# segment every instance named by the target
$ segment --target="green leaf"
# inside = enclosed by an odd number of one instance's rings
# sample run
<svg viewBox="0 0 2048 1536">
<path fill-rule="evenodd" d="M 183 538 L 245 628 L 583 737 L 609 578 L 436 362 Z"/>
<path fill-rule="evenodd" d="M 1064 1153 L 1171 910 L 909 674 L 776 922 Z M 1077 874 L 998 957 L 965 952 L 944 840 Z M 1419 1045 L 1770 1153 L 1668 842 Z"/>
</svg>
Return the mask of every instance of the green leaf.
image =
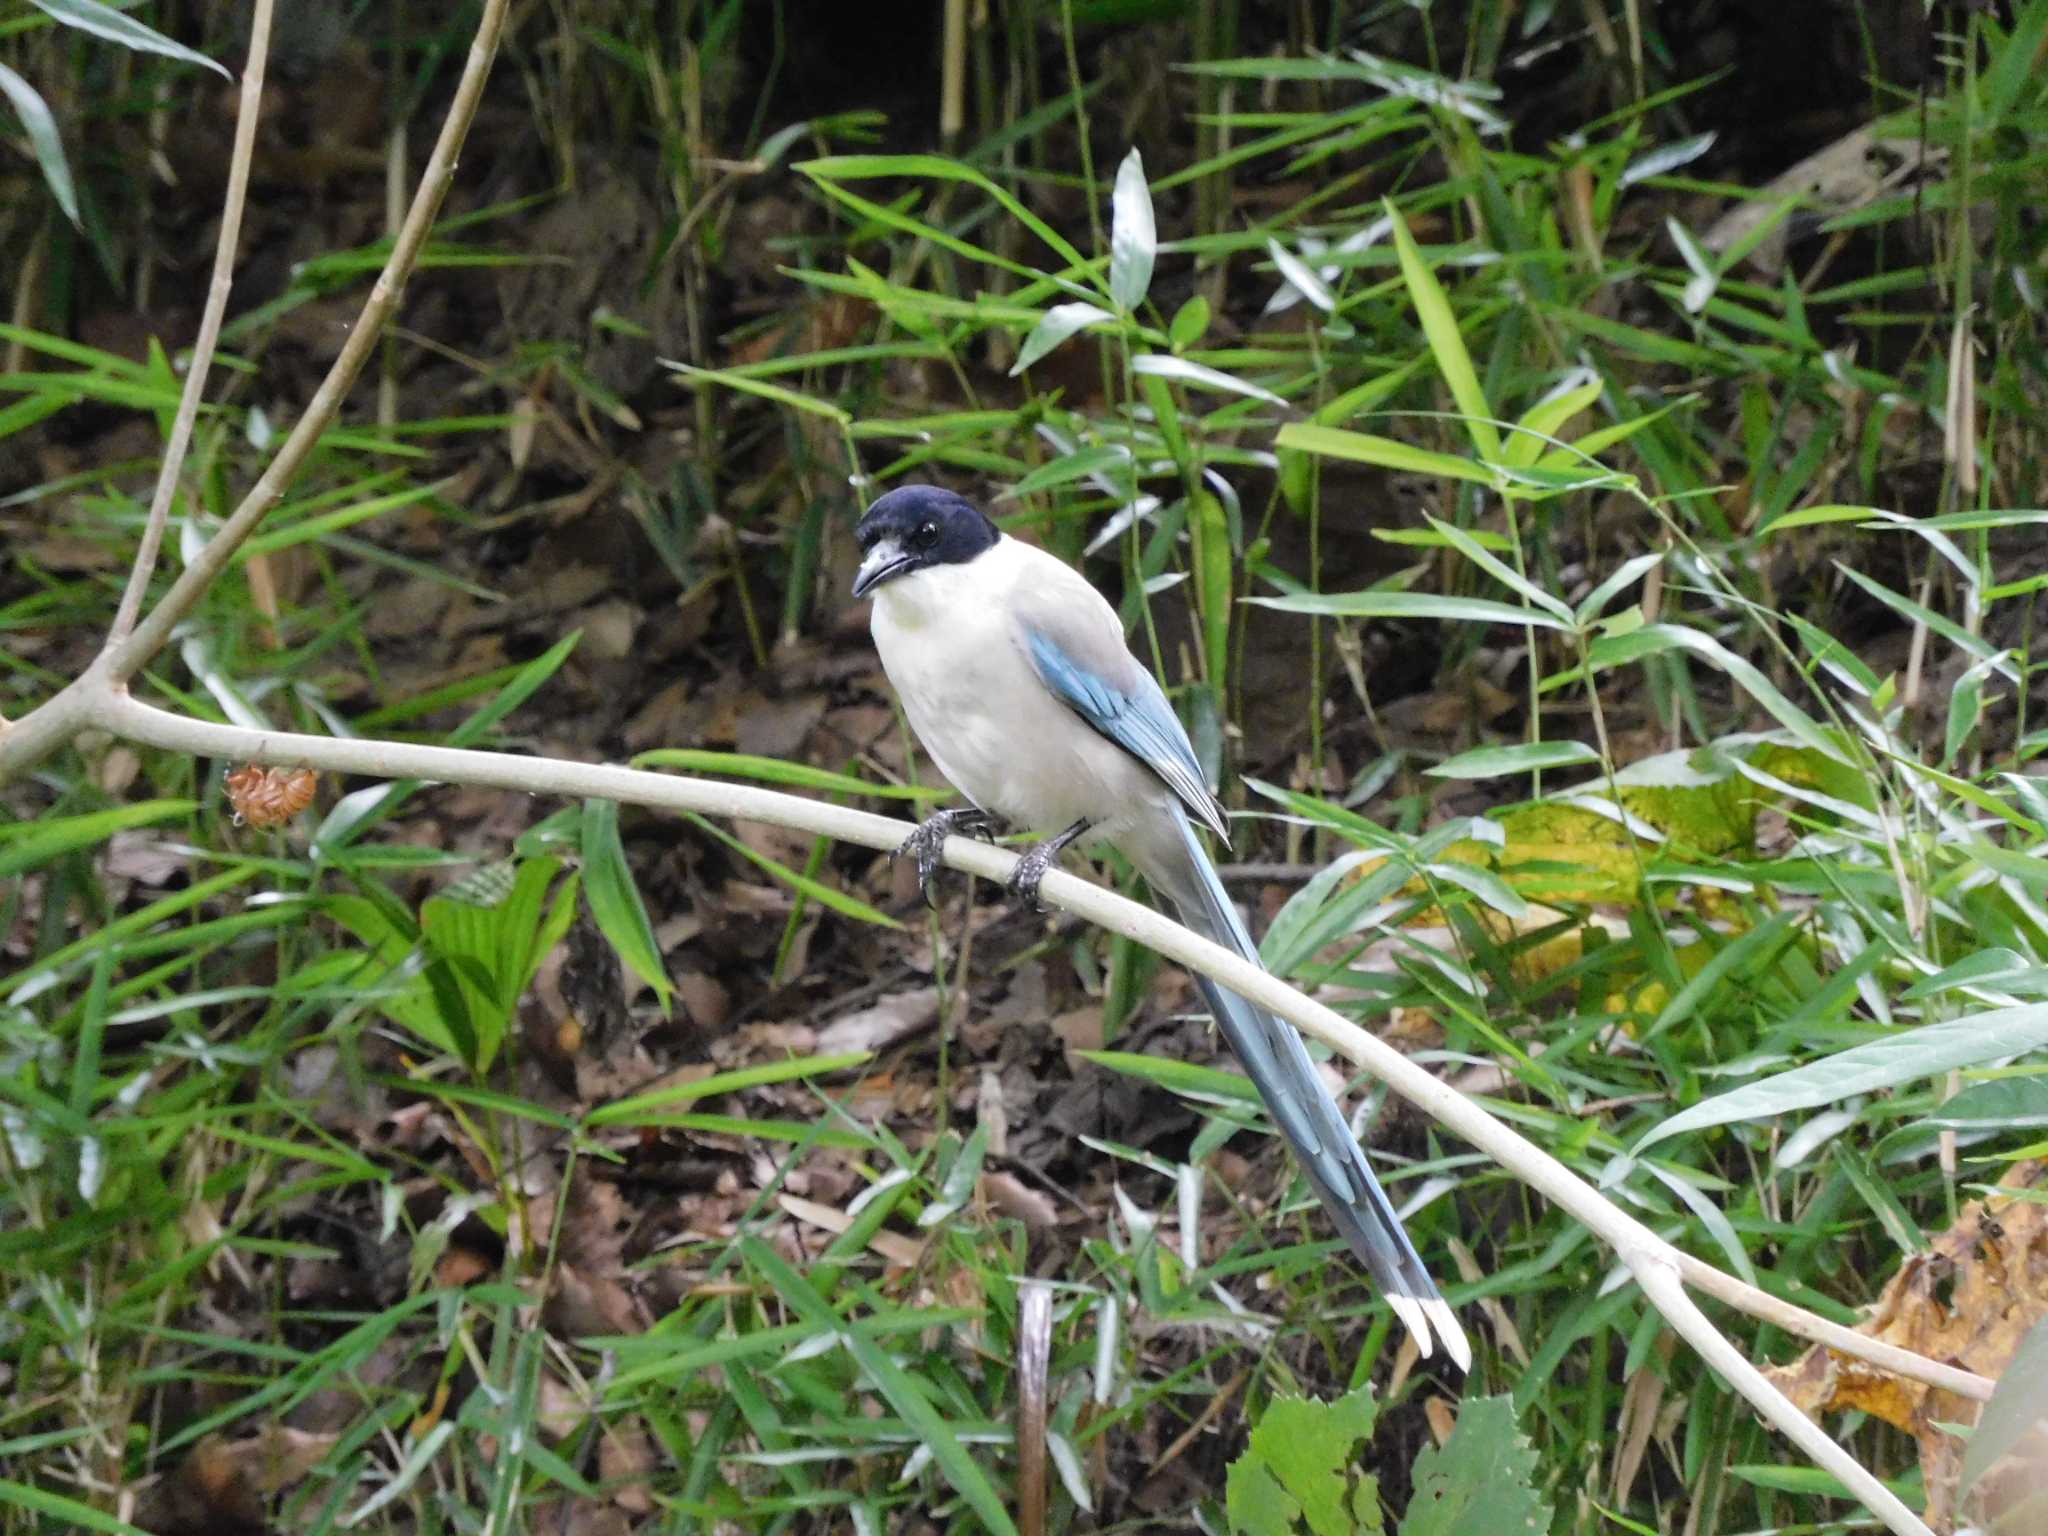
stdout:
<svg viewBox="0 0 2048 1536">
<path fill-rule="evenodd" d="M 1595 377 L 1586 383 L 1550 396 L 1533 405 L 1518 419 L 1516 431 L 1510 435 L 1504 447 L 1504 463 L 1517 468 L 1531 468 L 1544 456 L 1561 446 L 1551 441 L 1566 423 L 1598 399 L 1604 388 L 1604 381 Z"/>
<path fill-rule="evenodd" d="M 30 0 L 36 6 L 61 24 L 107 40 L 134 51 L 148 52 L 214 70 L 226 80 L 235 78 L 226 68 L 212 59 L 164 36 L 138 21 L 95 0 Z"/>
<path fill-rule="evenodd" d="M 655 989 L 665 1011 L 671 1004 L 672 987 L 644 904 L 626 860 L 619 831 L 619 807 L 615 801 L 599 798 L 586 800 L 582 811 L 580 845 L 584 897 L 597 924 L 629 969 Z"/>
<path fill-rule="evenodd" d="M 71 1524 L 76 1530 L 106 1533 L 110 1536 L 150 1536 L 147 1531 L 105 1513 L 89 1505 L 53 1492 L 9 1480 L 0 1480 L 0 1506 L 12 1506 Z"/>
<path fill-rule="evenodd" d="M 1283 406 L 1287 403 L 1284 398 L 1270 390 L 1217 369 L 1175 355 L 1148 353 L 1133 358 L 1132 367 L 1137 374 L 1174 379 L 1197 387 L 1233 393 Z"/>
<path fill-rule="evenodd" d="M 1844 752 L 1806 713 L 1798 709 L 1753 665 L 1702 632 L 1671 624 L 1653 624 L 1621 634 L 1600 637 L 1588 650 L 1593 668 L 1620 664 L 1673 649 L 1684 650 L 1705 659 L 1725 672 L 1803 744 L 1833 761 L 1845 761 Z"/>
<path fill-rule="evenodd" d="M 1658 1124 L 1637 1143 L 1631 1155 L 1671 1136 L 1717 1125 L 1750 1122 L 1797 1110 L 1837 1104 L 1855 1096 L 1905 1085 L 1957 1069 L 2048 1047 L 2048 1004 L 2032 1004 L 1974 1014 L 1965 1018 L 1903 1030 L 1893 1036 L 1851 1048 L 1704 1101 Z"/>
<path fill-rule="evenodd" d="M 656 360 L 663 366 L 688 379 L 720 383 L 736 390 L 770 400 L 793 409 L 822 417 L 842 427 L 850 426 L 852 418 L 845 410 L 836 404 L 760 379 L 729 370 L 709 369 L 665 358 Z"/>
<path fill-rule="evenodd" d="M 8 879 L 44 865 L 66 853 L 101 842 L 119 831 L 189 814 L 198 807 L 191 800 L 154 800 L 97 812 L 0 826 L 0 879 Z"/>
<path fill-rule="evenodd" d="M 584 1118 L 588 1127 L 641 1123 L 645 1118 L 668 1110 L 676 1105 L 759 1086 L 850 1070 L 872 1059 L 871 1051 L 857 1051 L 824 1056 L 796 1057 L 713 1075 L 689 1082 L 675 1083 L 595 1108 Z"/>
<path fill-rule="evenodd" d="M 1564 622 L 1572 619 L 1570 606 L 1549 594 L 1494 555 L 1463 529 L 1425 514 L 1429 524 L 1446 542 L 1515 593 Z"/>
<path fill-rule="evenodd" d="M 1515 623 L 1562 630 L 1571 626 L 1548 613 L 1484 599 L 1378 589 L 1352 593 L 1328 594 L 1289 594 L 1284 596 L 1247 598 L 1247 602 L 1282 611 L 1328 616 L 1402 618 L 1430 618 L 1479 623 Z"/>
<path fill-rule="evenodd" d="M 995 1536 L 1016 1536 L 1016 1528 L 992 1484 L 918 1381 L 899 1365 L 862 1323 L 848 1323 L 808 1281 L 762 1241 L 750 1236 L 740 1241 L 748 1265 L 761 1275 L 813 1334 L 835 1333 L 875 1388 L 917 1436 L 946 1479 Z"/>
<path fill-rule="evenodd" d="M 1297 422 L 1284 425 L 1276 437 L 1276 447 L 1282 450 L 1296 450 L 1370 464 L 1403 472 L 1436 475 L 1488 485 L 1494 484 L 1495 476 L 1482 465 L 1466 459 L 1414 447 L 1394 439 L 1332 427 Z"/>
<path fill-rule="evenodd" d="M 1016 483 L 1005 495 L 1012 499 L 1026 497 L 1048 489 L 1127 465 L 1131 459 L 1131 451 L 1120 443 L 1100 443 L 1065 454 L 1041 466 Z"/>
<path fill-rule="evenodd" d="M 789 886 L 834 911 L 867 923 L 894 929 L 903 927 L 897 921 L 857 898 L 792 869 L 770 857 L 757 852 L 695 813 L 685 813 L 688 819 L 704 831 Z"/>
<path fill-rule="evenodd" d="M 1422 257 L 1404 220 L 1390 200 L 1383 200 L 1383 209 L 1389 217 L 1402 274 L 1438 368 L 1460 410 L 1467 431 L 1480 458 L 1490 461 L 1501 460 L 1501 445 L 1493 417 L 1446 294 Z"/>
<path fill-rule="evenodd" d="M 1428 775 L 1460 779 L 1483 779 L 1600 762 L 1599 755 L 1592 747 L 1577 741 L 1560 740 L 1467 751 L 1426 770 Z"/>
<path fill-rule="evenodd" d="M 1271 237 L 1267 241 L 1267 251 L 1284 280 L 1295 289 L 1312 305 L 1326 314 L 1335 313 L 1336 299 L 1318 272 Z"/>
<path fill-rule="evenodd" d="M 947 791 L 928 787 L 880 784 L 804 764 L 760 756 L 699 749 L 662 748 L 641 753 L 631 760 L 632 766 L 642 768 L 676 768 L 694 772 L 715 773 L 853 796 L 915 800 L 945 799 Z"/>
<path fill-rule="evenodd" d="M 1154 212 L 1139 150 L 1133 146 L 1119 167 L 1113 188 L 1110 274 L 1109 279 L 1112 301 L 1125 313 L 1134 313 L 1149 292 L 1157 253 L 1157 234 Z"/>
<path fill-rule="evenodd" d="M 1536 1489 L 1537 1456 L 1516 1423 L 1512 1397 L 1505 1395 L 1474 1399 L 1469 1397 L 1460 1404 L 1455 1430 L 1442 1447 L 1427 1446 L 1417 1457 L 1412 1470 L 1413 1494 L 1399 1527 L 1399 1536 L 1540 1536 L 1551 1528 L 1553 1513 Z"/>
<path fill-rule="evenodd" d="M 797 164 L 794 169 L 819 181 L 906 177 L 924 177 L 970 183 L 995 200 L 1005 211 L 1044 241 L 1074 271 L 1087 271 L 1091 263 L 1068 241 L 1009 192 L 970 165 L 936 155 L 910 154 L 906 155 L 855 155 L 828 157 Z"/>
<path fill-rule="evenodd" d="M 1226 1510 L 1233 1531 L 1294 1533 L 1300 1520 L 1313 1536 L 1350 1536 L 1382 1530 L 1375 1477 L 1362 1469 L 1359 1447 L 1372 1433 L 1378 1409 L 1369 1386 L 1362 1386 L 1333 1403 L 1294 1397 L 1275 1398 L 1252 1431 L 1246 1451 L 1231 1464 L 1226 1479 Z"/>
<path fill-rule="evenodd" d="M 1198 293 L 1183 303 L 1171 319 L 1168 331 L 1170 345 L 1178 350 L 1192 346 L 1206 333 L 1211 317 L 1210 305 L 1206 297 Z"/>
<path fill-rule="evenodd" d="M 1075 301 L 1056 305 L 1049 309 L 1029 333 L 1010 372 L 1012 378 L 1020 374 L 1075 334 L 1091 325 L 1116 321 L 1117 315 L 1091 303 Z"/>
<path fill-rule="evenodd" d="M 488 1070 L 509 1026 L 516 1004 L 547 954 L 573 921 L 577 879 L 572 874 L 548 909 L 545 895 L 563 866 L 557 860 L 537 857 L 512 866 L 492 865 L 425 902 L 421 910 L 422 937 L 435 961 L 422 978 L 433 990 L 443 1022 L 454 1032 L 459 1046 L 464 1025 L 470 1034 L 470 1065 L 479 1072 Z"/>
<path fill-rule="evenodd" d="M 54 116 L 41 96 L 19 73 L 0 63 L 0 93 L 7 97 L 21 121 L 46 182 L 63 212 L 74 226 L 82 227 L 76 192 Z"/>
<path fill-rule="evenodd" d="M 1256 1090 L 1243 1075 L 1172 1058 L 1106 1050 L 1076 1052 L 1082 1059 L 1179 1093 L 1205 1098 L 1255 1104 L 1260 1102 Z"/>
</svg>

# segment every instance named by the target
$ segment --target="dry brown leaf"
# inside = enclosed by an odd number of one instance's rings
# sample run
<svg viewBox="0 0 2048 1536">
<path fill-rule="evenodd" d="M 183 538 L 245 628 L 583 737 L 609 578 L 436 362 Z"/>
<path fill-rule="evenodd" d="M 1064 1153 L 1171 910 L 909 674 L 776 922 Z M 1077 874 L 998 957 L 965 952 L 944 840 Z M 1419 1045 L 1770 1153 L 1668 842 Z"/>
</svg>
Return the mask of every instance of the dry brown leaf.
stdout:
<svg viewBox="0 0 2048 1536">
<path fill-rule="evenodd" d="M 817 1033 L 816 1048 L 821 1054 L 832 1055 L 853 1051 L 878 1051 L 930 1026 L 937 1020 L 939 1003 L 935 987 L 884 995 L 870 1007 L 840 1016 Z"/>
<path fill-rule="evenodd" d="M 981 1194 L 999 1214 L 1022 1221 L 1030 1230 L 1041 1231 L 1054 1228 L 1058 1221 L 1057 1209 L 1050 1198 L 1042 1192 L 1028 1186 L 1009 1172 L 995 1171 L 982 1174 Z"/>
<path fill-rule="evenodd" d="M 201 1438 L 170 1476 L 154 1489 L 139 1514 L 149 1528 L 173 1536 L 234 1536 L 244 1530 L 265 1530 L 264 1501 L 308 1475 L 338 1440 L 336 1435 L 307 1433 L 281 1425 L 267 1425 L 250 1438 L 232 1439 L 218 1433 Z"/>
<path fill-rule="evenodd" d="M 1928 1252 L 1911 1256 L 1882 1291 L 1870 1318 L 1857 1330 L 1876 1339 L 1994 1379 L 2002 1375 L 2030 1327 L 2048 1315 L 2048 1206 L 2023 1194 L 2000 1194 L 1966 1205 L 1954 1226 L 1934 1239 Z M 1868 1412 L 1915 1436 L 1927 1495 L 1926 1521 L 1939 1533 L 1954 1529 L 1956 1486 L 1966 1441 L 1942 1425 L 1975 1425 L 1982 1405 L 1815 1346 L 1796 1360 L 1766 1373 L 1809 1416 L 1853 1410 Z M 2048 1164 L 2033 1162 L 2010 1168 L 2001 1183 L 2006 1191 L 2032 1190 L 2040 1184 Z"/>
</svg>

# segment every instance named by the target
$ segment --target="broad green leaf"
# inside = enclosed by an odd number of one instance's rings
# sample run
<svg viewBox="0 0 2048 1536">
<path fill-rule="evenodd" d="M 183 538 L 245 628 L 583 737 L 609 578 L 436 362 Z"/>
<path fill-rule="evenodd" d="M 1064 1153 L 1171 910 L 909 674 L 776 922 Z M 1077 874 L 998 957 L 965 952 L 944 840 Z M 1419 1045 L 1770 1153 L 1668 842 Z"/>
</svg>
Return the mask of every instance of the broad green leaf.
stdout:
<svg viewBox="0 0 2048 1536">
<path fill-rule="evenodd" d="M 1485 467 L 1468 459 L 1421 449 L 1391 438 L 1297 421 L 1284 426 L 1275 438 L 1276 447 L 1377 465 L 1402 472 L 1436 475 L 1492 486 L 1496 477 Z"/>
<path fill-rule="evenodd" d="M 1599 754 L 1588 745 L 1576 741 L 1561 740 L 1518 744 L 1512 746 L 1476 749 L 1462 753 L 1426 770 L 1428 775 L 1460 779 L 1483 779 L 1600 762 Z"/>
<path fill-rule="evenodd" d="M 1079 301 L 1073 301 L 1052 306 L 1029 333 L 1010 372 L 1011 377 L 1019 375 L 1072 336 L 1091 325 L 1116 321 L 1117 315 L 1096 305 Z"/>
<path fill-rule="evenodd" d="M 1175 313 L 1169 325 L 1169 344 L 1176 349 L 1184 349 L 1194 345 L 1206 333 L 1211 317 L 1211 310 L 1207 298 L 1198 293 L 1189 298 Z"/>
<path fill-rule="evenodd" d="M 597 798 L 586 800 L 582 811 L 580 845 L 584 897 L 599 928 L 628 967 L 655 990 L 665 1011 L 671 1005 L 672 987 L 642 898 L 625 856 L 619 829 L 618 802 Z"/>
<path fill-rule="evenodd" d="M 1837 1104 L 1852 1097 L 1906 1085 L 1954 1070 L 2048 1047 L 2048 1004 L 2037 1003 L 1982 1013 L 1951 1021 L 1905 1029 L 1890 1037 L 1848 1049 L 1707 1100 L 1658 1124 L 1638 1142 L 1631 1155 L 1671 1136 L 1715 1125 L 1751 1122 L 1798 1110 Z"/>
<path fill-rule="evenodd" d="M 1140 150 L 1132 147 L 1118 169 L 1112 194 L 1110 289 L 1113 302 L 1125 313 L 1134 313 L 1149 292 L 1157 253 L 1157 233 L 1151 197 L 1146 182 Z"/>
<path fill-rule="evenodd" d="M 1233 1530 L 1263 1536 L 1266 1532 L 1295 1533 L 1304 1526 L 1311 1536 L 1363 1536 L 1383 1530 L 1375 1476 L 1363 1470 L 1368 1458 L 1360 1453 L 1377 1419 L 1377 1405 L 1370 1386 L 1362 1386 L 1332 1404 L 1300 1397 L 1275 1397 L 1250 1435 L 1246 1451 L 1231 1464 L 1226 1479 L 1226 1510 Z"/>
<path fill-rule="evenodd" d="M 1424 260 L 1405 222 L 1390 200 L 1383 200 L 1383 209 L 1392 221 L 1392 232 L 1402 274 L 1438 368 L 1462 414 L 1463 423 L 1479 456 L 1487 461 L 1501 460 L 1501 446 L 1497 429 L 1447 295 Z"/>
<path fill-rule="evenodd" d="M 1914 1124 L 1927 1130 L 1991 1130 L 2002 1131 L 2048 1127 L 2048 1077 L 2027 1076 L 1996 1079 L 1969 1085 Z"/>
<path fill-rule="evenodd" d="M 1401 618 L 1431 618 L 1480 623 L 1515 623 L 1562 630 L 1571 626 L 1548 613 L 1484 599 L 1387 590 L 1372 590 L 1345 594 L 1292 594 L 1283 596 L 1248 598 L 1247 602 L 1283 611 L 1329 616 Z"/>
<path fill-rule="evenodd" d="M 6 96 L 20 120 L 47 184 L 61 209 L 73 225 L 82 227 L 76 191 L 54 117 L 41 95 L 18 72 L 0 63 L 0 93 Z"/>
<path fill-rule="evenodd" d="M 1538 1536 L 1551 1528 L 1553 1513 L 1538 1491 L 1537 1455 L 1516 1422 L 1512 1396 L 1467 1397 L 1460 1406 L 1455 1429 L 1442 1447 L 1425 1446 L 1412 1468 L 1413 1492 L 1398 1536 Z"/>
<path fill-rule="evenodd" d="M 63 25 L 86 32 L 134 51 L 148 52 L 214 70 L 225 79 L 233 80 L 234 76 L 223 66 L 212 59 L 164 36 L 138 21 L 96 0 L 30 0 L 41 10 Z"/>
</svg>

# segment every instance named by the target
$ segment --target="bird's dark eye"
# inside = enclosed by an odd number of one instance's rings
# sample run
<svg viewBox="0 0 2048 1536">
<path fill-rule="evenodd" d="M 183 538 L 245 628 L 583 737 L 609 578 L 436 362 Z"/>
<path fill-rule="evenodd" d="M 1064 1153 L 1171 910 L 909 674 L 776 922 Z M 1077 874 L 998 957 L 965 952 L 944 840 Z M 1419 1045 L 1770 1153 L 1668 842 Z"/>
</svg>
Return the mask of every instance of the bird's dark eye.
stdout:
<svg viewBox="0 0 2048 1536">
<path fill-rule="evenodd" d="M 922 524 L 914 531 L 909 542 L 913 549 L 920 552 L 930 551 L 938 542 L 938 529 L 934 523 L 927 522 Z"/>
</svg>

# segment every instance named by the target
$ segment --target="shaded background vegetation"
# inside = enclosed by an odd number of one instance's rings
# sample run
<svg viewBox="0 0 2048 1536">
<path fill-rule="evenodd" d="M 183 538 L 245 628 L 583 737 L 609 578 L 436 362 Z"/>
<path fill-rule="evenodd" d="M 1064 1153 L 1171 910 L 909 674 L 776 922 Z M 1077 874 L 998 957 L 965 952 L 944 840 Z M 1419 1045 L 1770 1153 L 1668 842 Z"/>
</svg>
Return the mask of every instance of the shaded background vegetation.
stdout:
<svg viewBox="0 0 2048 1536">
<path fill-rule="evenodd" d="M 1589 1173 L 1728 1080 L 2038 991 L 2041 876 L 2022 857 L 2039 837 L 2038 522 L 1874 524 L 2039 507 L 2045 9 L 1866 4 L 968 4 L 949 106 L 946 6 L 729 3 L 523 7 L 430 252 L 380 363 L 261 546 L 149 680 L 186 709 L 286 728 L 464 738 L 590 758 L 712 748 L 896 786 L 929 782 L 896 723 L 846 588 L 851 517 L 900 477 L 944 478 L 1088 570 L 1123 608 L 1244 812 L 1233 875 L 1294 965 Z M 1393 1510 L 1458 1384 L 1414 1370 L 1219 1075 L 1084 1062 L 1091 1047 L 1209 1061 L 1183 982 L 1126 947 L 955 893 L 927 931 L 903 875 L 864 855 L 758 830 L 594 825 L 469 790 L 321 801 L 321 833 L 268 841 L 229 821 L 221 768 L 92 744 L 6 796 L 11 827 L 131 814 L 8 867 L 0 1060 L 16 1086 L 0 1246 L 17 1284 L 0 1452 L 10 1476 L 166 1530 L 325 1529 L 382 1487 L 369 1528 L 467 1528 L 493 1507 L 536 1529 L 943 1528 L 975 1518 L 962 1461 L 1007 1490 L 1018 1273 L 1058 1279 L 1054 1382 L 1066 1529 L 1212 1525 L 1247 1424 L 1276 1395 L 1377 1382 L 1386 1404 L 1368 1459 Z M 13 716 L 84 664 L 117 593 L 212 252 L 234 108 L 227 83 L 20 12 L 0 12 L 0 56 L 51 105 L 77 198 L 68 219 L 25 136 L 0 160 L 0 271 L 11 272 L 0 439 L 0 699 Z M 1424 1249 L 1488 1338 L 1471 1390 L 1512 1391 L 1558 1529 L 1760 1530 L 1841 1511 L 1662 1330 L 1583 1238 L 1395 1107 L 1367 1119 Z M 293 5 L 282 20 L 223 363 L 185 493 L 200 515 L 225 511 L 334 355 L 469 42 L 469 7 Z M 1973 1192 L 1926 1122 L 1947 1083 L 1846 1104 L 1790 1159 L 1770 1118 L 1688 1136 L 1629 1197 L 1687 1245 L 1845 1318 Z M 581 858 L 586 900 L 497 1052 L 363 1005 L 454 877 L 514 847 Z M 1447 624 L 1372 601 L 1285 612 L 1240 601 L 1376 591 L 1521 601 L 1442 524 L 1573 606 L 1634 555 L 1666 555 L 1631 610 L 1752 659 L 1778 698 L 1864 748 L 1849 767 L 1733 734 L 1775 723 L 1755 690 L 1673 648 L 1592 653 L 1514 622 Z M 1508 422 L 1592 384 L 1568 429 L 1612 475 L 1543 460 L 1518 503 L 1427 463 L 1275 443 L 1283 423 L 1381 434 L 1444 456 L 1472 445 L 1381 218 L 1391 198 L 1438 272 L 1493 415 Z M 1112 179 L 1136 148 L 1160 235 L 1145 299 L 1018 367 L 1063 263 L 991 185 L 1087 255 L 1108 255 Z M 1578 742 L 1630 812 L 1662 837 L 1652 853 L 1550 809 L 1556 773 L 1428 772 L 1473 748 Z M 843 1354 L 805 1354 L 835 1306 L 888 1341 L 962 1439 L 933 1469 Z M 150 24 L 225 62 L 240 59 L 237 7 L 152 6 Z M 1914 1440 L 1852 1417 L 1857 1454 L 1913 1483 Z M 1358 846 L 1407 860 L 1381 888 L 1308 878 Z M 981 183 L 831 156 L 929 153 L 972 166 Z M 1212 1219 L 1182 1248 L 1181 1169 L 1200 1165 Z M 1449 849 L 1466 816 L 1491 811 L 1511 857 Z M 1873 122 L 1884 131 L 1822 173 L 1778 178 Z M 1989 833 L 1955 780 L 2016 809 Z M 883 1188 L 838 1238 L 811 1219 Z M 626 869 L 624 917 L 586 895 Z"/>
</svg>

